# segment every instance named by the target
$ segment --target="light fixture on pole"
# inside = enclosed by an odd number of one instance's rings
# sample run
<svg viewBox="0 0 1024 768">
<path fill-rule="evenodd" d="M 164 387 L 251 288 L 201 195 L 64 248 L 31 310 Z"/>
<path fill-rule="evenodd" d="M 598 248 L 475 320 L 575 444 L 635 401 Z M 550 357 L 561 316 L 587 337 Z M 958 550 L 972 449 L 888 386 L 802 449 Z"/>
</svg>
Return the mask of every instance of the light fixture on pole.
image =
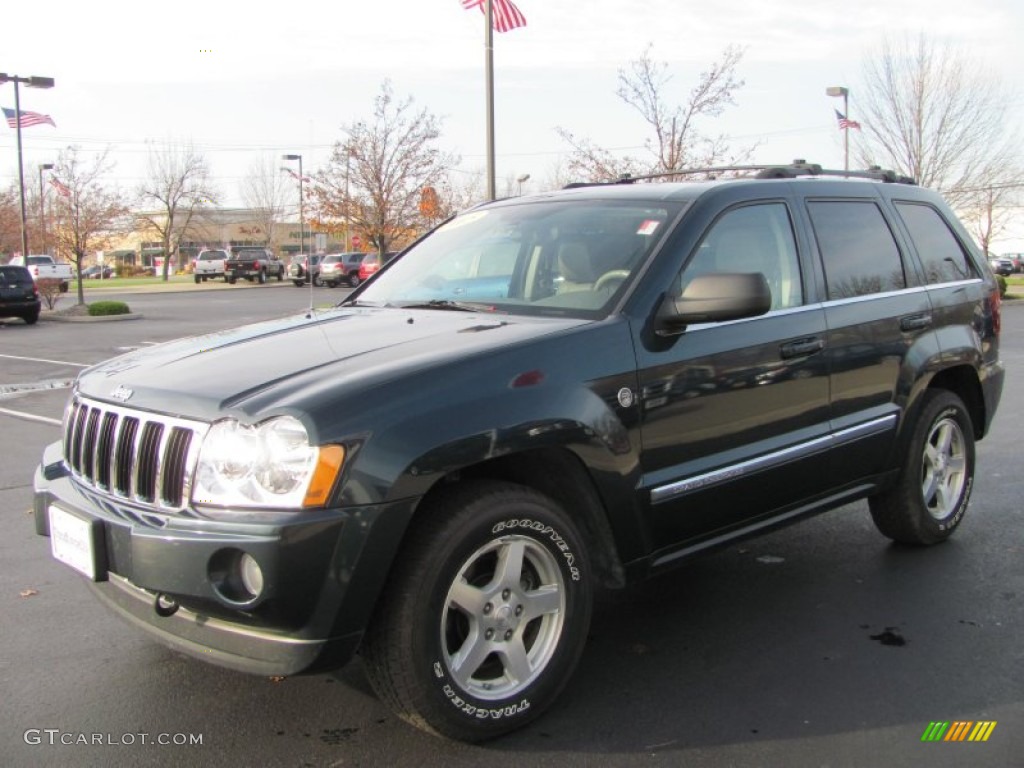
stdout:
<svg viewBox="0 0 1024 768">
<path fill-rule="evenodd" d="M 849 122 L 850 118 L 848 105 L 849 89 L 842 86 L 831 86 L 826 88 L 826 95 L 833 97 L 842 97 L 844 106 L 843 111 L 844 119 L 847 121 L 843 124 L 844 140 L 844 171 L 849 171 Z"/>
<path fill-rule="evenodd" d="M 39 183 L 39 206 L 41 235 L 42 239 L 41 251 L 48 254 L 47 245 L 45 211 L 45 190 L 43 182 L 43 172 L 54 169 L 54 164 L 50 163 L 46 163 L 38 165 Z"/>
<path fill-rule="evenodd" d="M 25 200 L 25 195 L 21 130 L 21 120 L 22 114 L 20 108 L 19 83 L 24 83 L 31 88 L 52 88 L 54 84 L 54 78 L 36 76 L 22 77 L 5 73 L 0 73 L 0 84 L 10 82 L 14 83 L 15 107 L 15 121 L 17 141 L 18 166 L 22 251 L 22 255 L 27 258 L 29 250 L 28 246 L 27 223 Z"/>
<path fill-rule="evenodd" d="M 530 173 L 526 173 L 519 176 L 516 180 L 518 184 L 518 195 L 521 196 L 522 194 L 522 187 L 525 182 L 531 178 Z"/>
</svg>

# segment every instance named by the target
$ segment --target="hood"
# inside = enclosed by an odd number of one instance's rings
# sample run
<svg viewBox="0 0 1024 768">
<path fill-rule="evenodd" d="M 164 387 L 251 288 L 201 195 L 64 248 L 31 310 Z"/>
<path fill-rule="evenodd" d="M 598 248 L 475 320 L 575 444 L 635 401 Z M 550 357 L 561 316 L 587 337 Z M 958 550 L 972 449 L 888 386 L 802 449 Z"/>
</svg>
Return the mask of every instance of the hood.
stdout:
<svg viewBox="0 0 1024 768">
<path fill-rule="evenodd" d="M 256 413 L 287 399 L 289 407 L 301 407 L 301 391 L 307 387 L 322 390 L 326 378 L 352 394 L 387 380 L 574 327 L 587 321 L 484 314 L 456 311 L 362 308 L 340 308 L 293 316 L 170 342 L 110 359 L 81 373 L 78 390 L 90 398 L 136 408 L 207 420 L 231 410 Z"/>
</svg>

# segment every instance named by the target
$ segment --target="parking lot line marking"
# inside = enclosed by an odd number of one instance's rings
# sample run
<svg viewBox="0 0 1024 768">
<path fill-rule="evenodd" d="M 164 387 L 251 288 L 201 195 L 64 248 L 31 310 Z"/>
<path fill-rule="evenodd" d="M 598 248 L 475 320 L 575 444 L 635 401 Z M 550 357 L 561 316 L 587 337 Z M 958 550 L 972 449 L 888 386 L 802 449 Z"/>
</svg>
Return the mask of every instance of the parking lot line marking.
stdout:
<svg viewBox="0 0 1024 768">
<path fill-rule="evenodd" d="M 0 414 L 8 415 L 17 418 L 44 423 L 50 425 L 59 426 L 63 425 L 61 420 L 12 410 L 0 408 Z"/>
<path fill-rule="evenodd" d="M 90 367 L 91 364 L 85 364 L 72 362 L 47 359 L 0 354 L 0 358 L 27 361 L 48 363 L 60 365 L 67 365 L 84 368 Z"/>
</svg>

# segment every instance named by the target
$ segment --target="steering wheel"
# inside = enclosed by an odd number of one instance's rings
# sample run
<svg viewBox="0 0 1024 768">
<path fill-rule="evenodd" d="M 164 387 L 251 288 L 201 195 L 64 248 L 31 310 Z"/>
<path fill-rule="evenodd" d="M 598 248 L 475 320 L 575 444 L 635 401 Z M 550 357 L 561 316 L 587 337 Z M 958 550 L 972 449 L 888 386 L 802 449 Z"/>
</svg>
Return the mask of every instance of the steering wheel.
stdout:
<svg viewBox="0 0 1024 768">
<path fill-rule="evenodd" d="M 592 288 L 593 291 L 599 291 L 609 283 L 616 281 L 625 281 L 631 273 L 627 270 L 621 269 L 617 269 L 606 272 L 597 279 Z"/>
</svg>

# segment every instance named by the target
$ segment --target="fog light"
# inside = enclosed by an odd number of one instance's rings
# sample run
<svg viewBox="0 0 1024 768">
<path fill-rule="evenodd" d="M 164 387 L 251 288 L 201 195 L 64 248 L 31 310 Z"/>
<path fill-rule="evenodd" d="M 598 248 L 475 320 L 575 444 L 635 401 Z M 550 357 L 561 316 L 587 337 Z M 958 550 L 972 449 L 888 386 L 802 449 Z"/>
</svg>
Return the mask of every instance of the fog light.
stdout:
<svg viewBox="0 0 1024 768">
<path fill-rule="evenodd" d="M 264 579 L 261 568 L 255 558 L 247 553 L 243 553 L 239 561 L 241 581 L 246 591 L 254 598 L 259 597 L 264 589 Z"/>
</svg>

